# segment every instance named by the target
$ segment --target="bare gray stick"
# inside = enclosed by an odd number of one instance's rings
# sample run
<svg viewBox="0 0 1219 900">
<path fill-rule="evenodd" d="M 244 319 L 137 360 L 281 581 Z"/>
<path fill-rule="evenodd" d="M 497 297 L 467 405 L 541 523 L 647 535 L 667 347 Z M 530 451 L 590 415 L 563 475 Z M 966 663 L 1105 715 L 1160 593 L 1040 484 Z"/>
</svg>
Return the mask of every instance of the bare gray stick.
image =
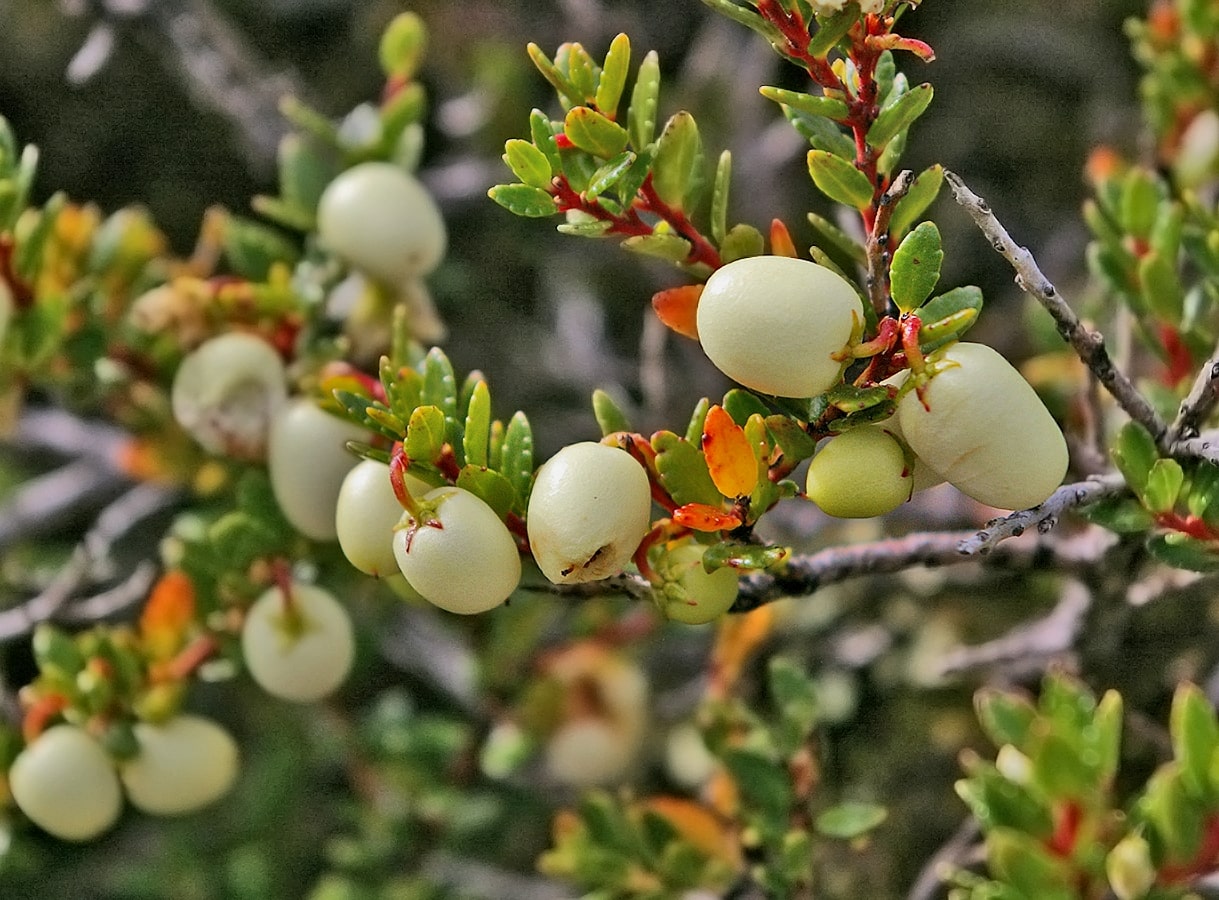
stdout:
<svg viewBox="0 0 1219 900">
<path fill-rule="evenodd" d="M 1176 417 L 1169 427 L 1164 441 L 1172 447 L 1182 440 L 1197 437 L 1203 424 L 1219 403 L 1219 344 L 1211 356 L 1200 369 L 1188 395 L 1181 403 Z"/>
<path fill-rule="evenodd" d="M 77 590 L 81 588 L 93 564 L 108 554 L 112 545 L 137 523 L 177 502 L 179 492 L 151 483 L 143 483 L 131 489 L 105 508 L 52 581 L 41 593 L 21 605 L 0 612 L 0 641 L 10 640 L 28 633 L 40 623 L 54 618 Z"/>
<path fill-rule="evenodd" d="M 143 560 L 121 582 L 102 592 L 73 602 L 62 609 L 56 620 L 69 625 L 87 625 L 97 623 L 132 607 L 146 598 L 160 572 L 158 566 L 150 560 Z"/>
<path fill-rule="evenodd" d="M 1186 456 L 1206 460 L 1213 463 L 1219 464 L 1219 430 L 1207 430 L 1192 438 L 1184 438 L 1177 441 L 1174 447 L 1174 455 L 1178 457 Z"/>
<path fill-rule="evenodd" d="M 23 483 L 8 502 L 0 507 L 0 551 L 17 542 L 52 532 L 71 522 L 76 522 L 92 508 L 99 507 L 121 493 L 128 482 L 113 471 L 91 459 L 80 459 Z"/>
<path fill-rule="evenodd" d="M 976 847 L 981 831 L 976 819 L 971 816 L 966 818 L 954 833 L 939 849 L 924 866 L 907 896 L 907 900 L 932 900 L 942 893 L 945 870 L 963 865 L 964 860 Z"/>
<path fill-rule="evenodd" d="M 1168 449 L 1165 443 L 1167 425 L 1146 399 L 1113 363 L 1100 333 L 1085 326 L 1051 282 L 1041 271 L 1031 253 L 1014 241 L 996 218 L 985 200 L 970 191 L 959 176 L 950 171 L 945 171 L 945 177 L 958 204 L 966 210 L 997 252 L 1007 259 L 1016 273 L 1016 283 L 1021 289 L 1035 298 L 1052 316 L 1063 339 L 1070 343 L 1080 358 L 1132 419 L 1144 425 L 1163 449 Z"/>
<path fill-rule="evenodd" d="M 1118 494 L 1125 489 L 1125 480 L 1119 474 L 1109 474 L 1080 482 L 1061 486 L 1039 506 L 1017 512 L 988 522 L 985 528 L 960 543 L 959 552 L 964 556 L 986 555 L 1000 542 L 1011 537 L 1017 537 L 1033 526 L 1041 533 L 1046 533 L 1054 526 L 1063 512 Z"/>
</svg>

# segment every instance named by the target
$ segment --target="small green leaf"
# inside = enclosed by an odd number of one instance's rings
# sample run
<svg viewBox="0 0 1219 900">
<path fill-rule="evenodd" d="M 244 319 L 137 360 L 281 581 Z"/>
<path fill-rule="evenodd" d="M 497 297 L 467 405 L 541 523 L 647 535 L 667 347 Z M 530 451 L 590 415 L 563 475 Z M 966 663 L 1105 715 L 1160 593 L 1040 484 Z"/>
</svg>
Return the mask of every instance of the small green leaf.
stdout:
<svg viewBox="0 0 1219 900">
<path fill-rule="evenodd" d="M 724 396 L 722 406 L 736 424 L 743 427 L 751 417 L 756 414 L 765 417 L 769 415 L 769 411 L 765 405 L 757 396 L 746 390 L 734 388 Z"/>
<path fill-rule="evenodd" d="M 1152 465 L 1147 477 L 1147 482 L 1144 489 L 1143 499 L 1151 513 L 1161 513 L 1171 511 L 1176 504 L 1184 481 L 1184 473 L 1179 463 L 1171 459 L 1157 459 Z"/>
<path fill-rule="evenodd" d="M 1040 900 L 1074 900 L 1079 896 L 1072 883 L 1073 870 L 1063 858 L 1053 856 L 1041 842 L 1028 835 L 1012 829 L 1000 828 L 992 831 L 986 836 L 987 859 L 993 876 L 1019 890 L 1020 896 Z"/>
<path fill-rule="evenodd" d="M 388 77 L 409 79 L 417 72 L 426 47 L 427 37 L 424 23 L 418 15 L 409 12 L 399 14 L 391 21 L 382 34 L 379 46 L 379 59 L 382 71 Z"/>
<path fill-rule="evenodd" d="M 410 460 L 422 463 L 433 463 L 441 453 L 445 440 L 445 425 L 444 414 L 438 407 L 429 405 L 416 408 L 411 415 L 403 445 L 405 453 Z"/>
<path fill-rule="evenodd" d="M 83 668 L 85 661 L 75 642 L 69 635 L 57 628 L 44 622 L 38 625 L 33 634 L 32 647 L 35 660 L 40 670 L 54 669 L 58 675 L 72 678 Z"/>
<path fill-rule="evenodd" d="M 972 285 L 955 288 L 928 301 L 916 311 L 922 323 L 919 334 L 920 349 L 926 354 L 959 338 L 976 322 L 982 308 L 983 302 L 981 289 Z"/>
<path fill-rule="evenodd" d="M 724 754 L 723 761 L 735 781 L 745 807 L 756 809 L 774 832 L 779 833 L 783 831 L 794 800 L 791 784 L 785 769 L 769 758 L 749 749 L 733 747 Z"/>
<path fill-rule="evenodd" d="M 688 257 L 692 248 L 690 242 L 679 236 L 668 232 L 648 235 L 638 235 L 627 238 L 622 242 L 622 246 L 630 251 L 678 263 L 684 262 Z"/>
<path fill-rule="evenodd" d="M 602 389 L 596 389 L 592 396 L 592 403 L 595 417 L 604 437 L 611 434 L 631 431 L 630 425 L 625 414 L 610 395 Z"/>
<path fill-rule="evenodd" d="M 861 387 L 846 383 L 835 386 L 826 395 L 829 404 L 845 413 L 853 413 L 872 408 L 885 403 L 891 400 L 889 389 L 885 386 L 879 385 L 868 387 Z"/>
<path fill-rule="evenodd" d="M 1120 748 L 1123 714 L 1123 701 L 1120 693 L 1115 690 L 1109 690 L 1101 698 L 1093 718 L 1093 745 L 1097 754 L 1097 767 L 1100 783 L 1107 788 L 1115 777 L 1120 759 Z"/>
<path fill-rule="evenodd" d="M 705 421 L 711 404 L 708 398 L 703 397 L 699 400 L 694 409 L 688 424 L 685 439 L 693 445 L 698 446 L 705 428 Z"/>
<path fill-rule="evenodd" d="M 296 209 L 308 215 L 311 222 L 318 202 L 327 185 L 336 173 L 335 167 L 322 157 L 310 141 L 298 134 L 290 133 L 281 139 L 278 149 L 279 192 L 284 201 Z"/>
<path fill-rule="evenodd" d="M 1142 258 L 1138 265 L 1138 277 L 1144 296 L 1151 311 L 1164 321 L 1177 322 L 1181 320 L 1184 309 L 1185 292 L 1174 264 L 1158 253 L 1152 252 Z"/>
<path fill-rule="evenodd" d="M 852 262 L 862 265 L 866 263 L 866 250 L 860 243 L 827 219 L 815 213 L 808 213 L 808 220 L 824 244 L 829 244 L 830 248 L 838 251 Z"/>
<path fill-rule="evenodd" d="M 816 96 L 769 86 L 762 86 L 759 91 L 763 96 L 779 104 L 804 114 L 839 121 L 847 120 L 849 109 L 846 103 L 840 99 L 823 96 Z"/>
<path fill-rule="evenodd" d="M 742 571 L 759 571 L 782 565 L 792 556 L 790 548 L 774 545 L 720 543 L 710 547 L 704 552 L 703 565 L 709 571 L 726 567 Z"/>
<path fill-rule="evenodd" d="M 1163 185 L 1146 169 L 1134 167 L 1127 173 L 1122 185 L 1120 220 L 1125 231 L 1136 238 L 1145 239 L 1149 237 L 1157 219 L 1160 202 L 1164 192 Z"/>
<path fill-rule="evenodd" d="M 1084 759 L 1078 746 L 1066 737 L 1056 732 L 1043 736 L 1031 758 L 1035 783 L 1052 798 L 1075 798 L 1089 796 L 1096 790 L 1094 759 Z M 1073 739 L 1078 740 L 1078 735 L 1071 735 Z"/>
<path fill-rule="evenodd" d="M 868 130 L 866 138 L 868 145 L 874 148 L 881 148 L 907 129 L 926 111 L 933 97 L 933 88 L 928 82 L 909 90 L 890 106 L 882 111 Z"/>
<path fill-rule="evenodd" d="M 628 133 L 624 128 L 593 109 L 583 106 L 577 106 L 568 111 L 564 124 L 564 132 L 576 147 L 600 159 L 611 159 L 621 153 L 627 147 Z"/>
<path fill-rule="evenodd" d="M 765 248 L 765 240 L 763 236 L 757 229 L 750 225 L 742 223 L 738 223 L 732 227 L 724 237 L 720 247 L 720 254 L 722 262 L 726 264 L 735 260 L 763 255 Z"/>
<path fill-rule="evenodd" d="M 579 42 L 565 42 L 558 48 L 555 58 L 555 66 L 566 75 L 568 80 L 575 88 L 581 98 L 580 104 L 588 104 L 594 101 L 596 88 L 601 72 L 597 63 Z"/>
<path fill-rule="evenodd" d="M 485 381 L 479 381 L 474 387 L 468 403 L 463 434 L 463 443 L 466 462 L 474 466 L 487 466 L 489 462 L 489 445 L 491 414 L 491 402 L 489 389 Z"/>
<path fill-rule="evenodd" d="M 1160 561 L 1176 568 L 1200 572 L 1212 572 L 1219 571 L 1219 554 L 1215 551 L 1213 543 L 1192 538 L 1178 532 L 1171 532 L 1166 534 L 1154 535 L 1148 539 L 1147 545 L 1148 551 Z"/>
<path fill-rule="evenodd" d="M 925 221 L 908 234 L 894 253 L 890 271 L 892 297 L 903 312 L 910 312 L 927 299 L 938 282 L 944 254 L 938 228 L 933 222 Z"/>
<path fill-rule="evenodd" d="M 265 281 L 272 265 L 280 263 L 292 266 L 300 254 L 295 244 L 279 232 L 259 223 L 237 216 L 228 216 L 224 230 L 224 243 L 225 257 L 236 272 L 247 279 L 257 282 Z"/>
<path fill-rule="evenodd" d="M 847 35 L 851 28 L 859 19 L 859 10 L 854 4 L 848 4 L 840 10 L 827 17 L 818 17 L 818 29 L 807 47 L 807 53 L 816 58 L 824 58 Z"/>
<path fill-rule="evenodd" d="M 630 170 L 636 161 L 636 155 L 628 150 L 609 160 L 592 175 L 590 182 L 584 193 L 585 197 L 590 201 L 597 200 L 603 193 L 614 188 Z"/>
<path fill-rule="evenodd" d="M 596 90 L 594 103 L 598 111 L 612 119 L 616 117 L 618 106 L 623 93 L 630 65 L 630 42 L 627 35 L 620 33 L 612 41 L 606 55 Z"/>
<path fill-rule="evenodd" d="M 537 44 L 531 43 L 527 46 L 528 54 L 536 67 L 539 71 L 559 94 L 561 99 L 565 99 L 569 104 L 576 105 L 582 104 L 585 99 L 573 84 L 545 54 Z"/>
<path fill-rule="evenodd" d="M 538 188 L 523 184 L 502 184 L 495 186 L 488 191 L 488 196 L 498 204 L 518 216 L 533 218 L 541 218 L 556 214 L 558 209 L 555 199 L 547 192 Z"/>
<path fill-rule="evenodd" d="M 1130 497 L 1109 497 L 1084 507 L 1081 512 L 1088 520 L 1119 534 L 1142 533 L 1152 529 L 1155 519 L 1138 500 Z"/>
<path fill-rule="evenodd" d="M 523 513 L 527 504 L 533 472 L 533 440 L 532 431 L 527 418 L 523 412 L 518 411 L 514 414 L 507 427 L 503 443 L 502 456 L 499 469 L 512 485 L 517 494 L 516 511 Z"/>
<path fill-rule="evenodd" d="M 711 231 L 713 239 L 718 243 L 723 242 L 727 227 L 727 212 L 730 188 L 732 161 L 731 153 L 727 149 L 721 153 L 715 175 L 711 211 Z"/>
<path fill-rule="evenodd" d="M 918 220 L 937 197 L 943 182 L 943 166 L 936 163 L 922 172 L 915 178 L 905 196 L 898 201 L 890 220 L 890 232 L 895 240 L 900 240 L 914 223 Z"/>
<path fill-rule="evenodd" d="M 722 497 L 711 477 L 705 458 L 695 442 L 682 439 L 672 432 L 660 431 L 653 435 L 651 443 L 657 454 L 655 465 L 662 486 L 678 506 L 695 503 L 718 507 L 722 502 Z M 700 425 L 698 438 L 702 438 Z"/>
<path fill-rule="evenodd" d="M 512 139 L 506 142 L 503 158 L 506 164 L 523 184 L 545 191 L 550 187 L 553 172 L 550 163 L 545 154 L 531 142 L 519 139 Z"/>
<path fill-rule="evenodd" d="M 453 367 L 446 354 L 438 348 L 432 348 L 427 354 L 423 366 L 423 382 L 421 396 L 421 404 L 433 405 L 442 411 L 445 423 L 445 439 L 456 447 L 460 444 L 462 423 L 457 416 L 458 392 Z"/>
<path fill-rule="evenodd" d="M 811 177 L 818 188 L 830 199 L 856 209 L 867 209 L 871 204 L 874 191 L 869 179 L 850 162 L 830 152 L 815 149 L 808 152 L 808 166 Z"/>
<path fill-rule="evenodd" d="M 1182 782 L 1190 794 L 1208 802 L 1213 794 L 1209 779 L 1211 760 L 1219 746 L 1219 723 L 1211 703 L 1196 685 L 1183 682 L 1174 694 L 1170 718 L 1170 732 L 1175 759 L 1179 762 Z"/>
<path fill-rule="evenodd" d="M 816 444 L 811 437 L 795 420 L 783 415 L 774 415 L 766 417 L 766 424 L 774 440 L 782 450 L 785 460 L 789 462 L 795 462 L 812 457 Z"/>
<path fill-rule="evenodd" d="M 659 139 L 652 167 L 653 184 L 657 194 L 665 203 L 675 208 L 688 211 L 692 206 L 693 197 L 701 185 L 703 156 L 702 144 L 695 118 L 687 111 L 679 111 L 669 119 Z"/>
<path fill-rule="evenodd" d="M 517 501 L 517 494 L 511 482 L 501 473 L 484 466 L 474 465 L 465 465 L 458 474 L 456 485 L 473 493 L 489 505 L 501 519 L 506 517 Z"/>
<path fill-rule="evenodd" d="M 788 657 L 773 656 L 768 665 L 768 684 L 773 705 L 780 712 L 785 728 L 787 741 L 780 751 L 785 755 L 791 755 L 808 739 L 817 721 L 818 704 L 813 684 L 805 672 Z"/>
<path fill-rule="evenodd" d="M 562 159 L 555 140 L 555 126 L 542 110 L 533 109 L 530 114 L 530 134 L 533 145 L 545 155 L 551 173 L 562 170 Z"/>
<path fill-rule="evenodd" d="M 1129 422 L 1123 426 L 1111 451 L 1115 463 L 1133 492 L 1141 498 L 1145 495 L 1150 470 L 1159 457 L 1157 447 L 1149 431 L 1139 423 Z"/>
<path fill-rule="evenodd" d="M 657 119 L 658 98 L 660 85 L 660 72 L 658 56 L 655 51 L 649 51 L 640 64 L 632 94 L 628 115 L 628 129 L 631 145 L 637 151 L 642 151 L 653 141 Z"/>
<path fill-rule="evenodd" d="M 1036 708 L 1025 697 L 1010 692 L 983 688 L 974 694 L 975 713 L 983 730 L 996 746 L 1010 744 L 1020 750 L 1026 750 L 1029 733 L 1037 716 Z"/>
<path fill-rule="evenodd" d="M 847 802 L 836 805 L 818 815 L 815 825 L 818 832 L 827 837 L 850 840 L 860 837 L 880 826 L 887 818 L 887 811 L 885 807 L 870 803 L 856 802 Z"/>
<path fill-rule="evenodd" d="M 855 159 L 855 145 L 851 138 L 847 135 L 832 121 L 821 116 L 814 116 L 784 105 L 783 113 L 792 126 L 816 149 L 830 152 L 850 163 Z"/>
</svg>

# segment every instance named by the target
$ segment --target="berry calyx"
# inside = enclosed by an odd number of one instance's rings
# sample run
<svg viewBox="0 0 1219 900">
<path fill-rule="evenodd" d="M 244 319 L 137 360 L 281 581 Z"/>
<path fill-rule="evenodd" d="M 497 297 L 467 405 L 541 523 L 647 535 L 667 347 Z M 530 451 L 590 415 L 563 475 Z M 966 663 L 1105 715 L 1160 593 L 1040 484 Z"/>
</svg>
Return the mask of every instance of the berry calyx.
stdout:
<svg viewBox="0 0 1219 900">
<path fill-rule="evenodd" d="M 665 616 L 671 620 L 693 625 L 705 624 L 717 619 L 728 611 L 739 593 L 739 578 L 736 571 L 726 566 L 709 573 L 704 569 L 703 558 L 707 548 L 690 537 L 670 546 L 661 548 L 652 566 L 664 581 L 657 593 L 657 602 Z"/>
</svg>

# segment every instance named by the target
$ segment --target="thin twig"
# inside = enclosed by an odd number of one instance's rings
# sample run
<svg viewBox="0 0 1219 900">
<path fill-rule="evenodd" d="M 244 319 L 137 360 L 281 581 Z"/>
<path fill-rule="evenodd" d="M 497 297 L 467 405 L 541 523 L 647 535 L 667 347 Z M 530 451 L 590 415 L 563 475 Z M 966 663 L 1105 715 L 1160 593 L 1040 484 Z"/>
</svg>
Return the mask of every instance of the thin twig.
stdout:
<svg viewBox="0 0 1219 900">
<path fill-rule="evenodd" d="M 1201 368 L 1189 393 L 1180 406 L 1176 417 L 1169 427 L 1164 441 L 1171 447 L 1184 439 L 1197 437 L 1203 423 L 1214 410 L 1219 401 L 1219 344 L 1211 356 Z"/>
<path fill-rule="evenodd" d="M 102 592 L 74 601 L 62 609 L 56 620 L 69 625 L 88 625 L 104 620 L 135 605 L 147 597 L 159 573 L 159 566 L 150 560 L 142 560 L 121 582 Z"/>
<path fill-rule="evenodd" d="M 895 179 L 879 200 L 873 229 L 868 239 L 866 250 L 868 268 L 866 282 L 872 307 L 878 317 L 887 315 L 889 300 L 889 262 L 893 256 L 890 244 L 889 224 L 895 206 L 908 192 L 913 182 L 914 176 L 912 170 L 904 170 Z"/>
<path fill-rule="evenodd" d="M 980 828 L 976 819 L 970 815 L 925 864 L 905 900 L 931 900 L 939 894 L 944 882 L 943 876 L 946 868 L 959 868 L 976 845 L 980 832 Z"/>
<path fill-rule="evenodd" d="M 979 645 L 961 647 L 945 655 L 939 665 L 940 675 L 951 675 L 986 666 L 1019 663 L 1024 666 L 1033 665 L 1039 671 L 1044 669 L 1046 660 L 1072 649 L 1093 599 L 1089 591 L 1081 582 L 1072 580 L 1064 584 L 1060 599 L 1052 611 L 1042 618 L 1017 626 L 1002 636 Z"/>
<path fill-rule="evenodd" d="M 91 509 L 111 500 L 122 491 L 127 482 L 106 467 L 91 459 L 80 459 L 24 483 L 0 509 L 0 551 L 18 542 L 56 531 L 71 522 L 76 522 Z"/>
<path fill-rule="evenodd" d="M 1195 437 L 1179 439 L 1173 447 L 1173 455 L 1178 458 L 1185 457 L 1191 457 L 1219 464 L 1219 430 L 1212 429 L 1202 432 Z"/>
<path fill-rule="evenodd" d="M 1119 474 L 1110 474 L 1075 483 L 1063 485 L 1041 504 L 1030 509 L 1014 512 L 1007 516 L 992 520 L 980 531 L 960 543 L 959 552 L 964 556 L 986 555 L 1000 542 L 1011 537 L 1017 537 L 1032 527 L 1036 527 L 1039 533 L 1046 533 L 1056 524 L 1059 517 L 1067 511 L 1119 493 L 1126 488 L 1124 479 Z"/>
<path fill-rule="evenodd" d="M 1144 425 L 1163 449 L 1168 449 L 1165 443 L 1167 425 L 1146 399 L 1113 363 L 1100 333 L 1085 326 L 1051 282 L 1041 271 L 1031 253 L 1014 241 L 996 218 L 987 203 L 967 187 L 959 176 L 946 170 L 945 177 L 958 204 L 966 210 L 997 252 L 1006 258 L 1016 272 L 1016 283 L 1021 289 L 1035 298 L 1054 318 L 1060 335 L 1071 344 L 1080 358 L 1132 419 Z"/>
<path fill-rule="evenodd" d="M 781 574 L 755 574 L 742 579 L 740 594 L 731 610 L 735 612 L 746 612 L 777 599 L 811 595 L 820 587 L 858 576 L 896 573 L 919 565 L 938 566 L 970 561 L 1018 569 L 1049 567 L 1065 572 L 1075 571 L 1088 563 L 1052 544 L 1046 543 L 1003 544 L 985 557 L 970 558 L 962 555 L 959 548 L 962 542 L 974 537 L 975 532 L 917 533 L 902 537 L 844 547 L 836 547 L 791 559 Z"/>
<path fill-rule="evenodd" d="M 39 594 L 23 604 L 0 612 L 0 642 L 27 634 L 40 623 L 56 617 L 75 592 L 81 588 L 93 565 L 108 554 L 112 545 L 141 521 L 167 508 L 177 502 L 179 495 L 177 491 L 151 483 L 143 483 L 128 491 L 101 511 L 94 523 L 50 584 Z"/>
</svg>

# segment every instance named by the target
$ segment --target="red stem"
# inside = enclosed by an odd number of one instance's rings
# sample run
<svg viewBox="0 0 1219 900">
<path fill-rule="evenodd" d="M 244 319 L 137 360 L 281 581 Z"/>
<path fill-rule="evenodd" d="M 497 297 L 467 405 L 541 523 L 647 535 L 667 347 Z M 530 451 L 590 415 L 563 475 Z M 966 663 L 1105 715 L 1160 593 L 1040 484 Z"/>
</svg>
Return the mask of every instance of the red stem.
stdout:
<svg viewBox="0 0 1219 900">
<path fill-rule="evenodd" d="M 1184 863 L 1176 864 L 1165 864 L 1159 871 L 1157 882 L 1165 885 L 1186 882 L 1212 869 L 1219 858 L 1219 816 L 1211 816 L 1206 820 L 1203 838 L 1198 851 L 1192 859 Z"/>
</svg>

